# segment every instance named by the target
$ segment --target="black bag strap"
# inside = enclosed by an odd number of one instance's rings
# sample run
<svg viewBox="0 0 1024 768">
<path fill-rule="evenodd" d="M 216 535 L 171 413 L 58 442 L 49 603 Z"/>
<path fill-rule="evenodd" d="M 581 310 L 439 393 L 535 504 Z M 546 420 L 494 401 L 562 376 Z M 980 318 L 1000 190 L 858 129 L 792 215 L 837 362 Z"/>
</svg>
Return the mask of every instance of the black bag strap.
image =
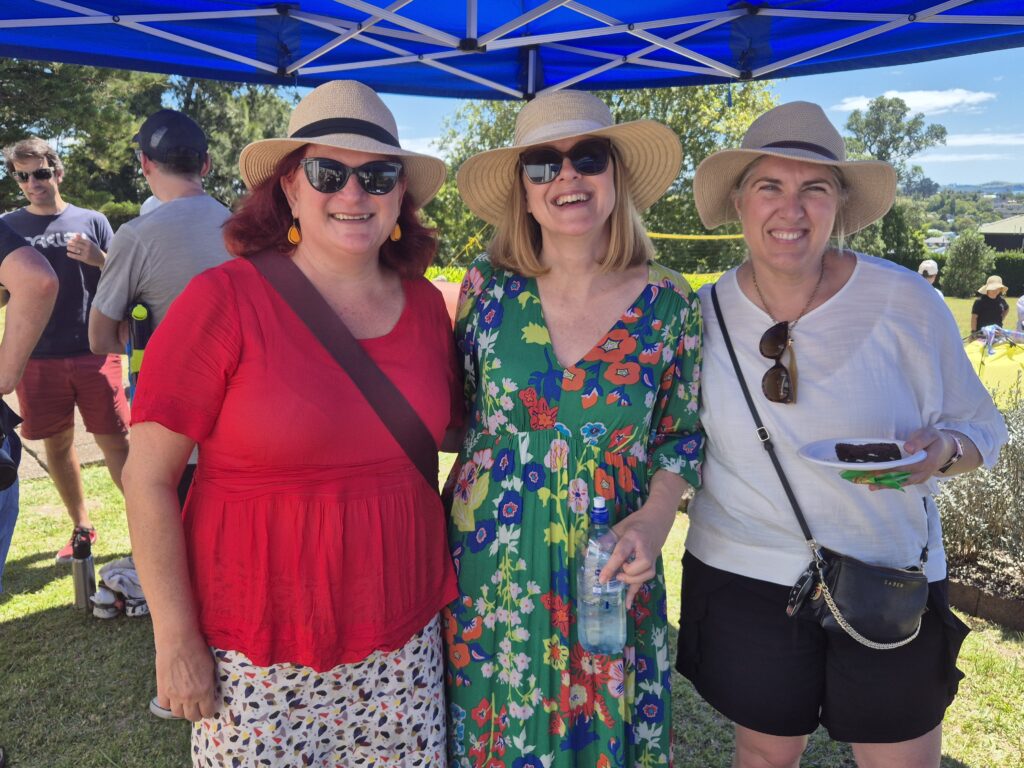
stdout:
<svg viewBox="0 0 1024 768">
<path fill-rule="evenodd" d="M 816 559 L 820 557 L 819 546 L 811 533 L 798 502 L 779 461 L 769 434 L 760 417 L 743 375 L 727 329 L 717 296 L 716 285 L 711 286 L 711 297 L 717 320 L 728 352 L 745 399 L 756 426 L 756 435 L 768 454 L 794 512 L 806 541 Z M 922 565 L 928 558 L 927 537 L 921 556 Z M 927 526 L 927 504 L 925 500 L 925 517 Z"/>
<path fill-rule="evenodd" d="M 438 447 L 431 433 L 409 402 L 366 352 L 316 288 L 288 256 L 272 251 L 264 251 L 248 259 L 278 293 L 350 378 L 409 457 L 432 489 L 437 490 L 438 466 Z"/>
<path fill-rule="evenodd" d="M 806 540 L 809 546 L 816 551 L 818 547 L 810 531 L 794 493 L 784 473 L 769 434 L 760 417 L 743 375 L 727 329 L 717 296 L 716 286 L 712 284 L 711 293 L 712 301 L 718 323 L 729 355 L 745 399 L 756 426 L 756 435 L 766 451 L 779 478 Z"/>
</svg>

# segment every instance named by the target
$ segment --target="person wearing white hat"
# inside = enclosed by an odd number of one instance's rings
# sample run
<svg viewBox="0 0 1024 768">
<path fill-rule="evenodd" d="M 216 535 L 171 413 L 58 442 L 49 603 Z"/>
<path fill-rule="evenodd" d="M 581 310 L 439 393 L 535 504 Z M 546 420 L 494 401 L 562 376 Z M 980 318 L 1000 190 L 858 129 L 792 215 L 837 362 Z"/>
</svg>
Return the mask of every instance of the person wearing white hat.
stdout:
<svg viewBox="0 0 1024 768">
<path fill-rule="evenodd" d="M 936 281 L 938 273 L 938 265 L 936 261 L 932 259 L 926 259 L 921 262 L 917 271 L 929 284 L 933 286 L 940 297 L 944 298 L 942 291 L 934 285 Z"/>
<path fill-rule="evenodd" d="M 736 768 L 798 766 L 809 734 L 822 724 L 834 739 L 851 742 L 857 765 L 937 768 L 941 751 L 941 720 L 962 676 L 954 664 L 967 627 L 949 610 L 940 521 L 934 498 L 937 479 L 995 463 L 1007 433 L 1003 420 L 965 355 L 953 317 L 933 290 L 913 273 L 894 263 L 843 249 L 843 238 L 881 218 L 895 199 L 895 172 L 886 162 L 846 160 L 844 141 L 818 105 L 796 101 L 770 110 L 752 122 L 739 147 L 711 154 L 695 170 L 694 195 L 699 215 L 708 229 L 739 220 L 748 250 L 746 261 L 700 291 L 705 330 L 700 419 L 707 436 L 704 483 L 688 506 L 690 522 L 686 544 L 677 668 L 709 703 L 735 723 Z M 832 617 L 812 588 L 816 579 L 809 543 L 876 565 L 924 570 L 928 604 L 915 639 L 907 644 L 903 633 L 887 647 L 860 630 L 859 640 L 834 624 L 827 630 L 815 608 Z M 872 466 L 878 473 L 841 474 L 864 465 L 839 463 L 837 442 L 882 442 L 897 455 Z M 908 624 L 921 615 L 912 605 Z"/>
<path fill-rule="evenodd" d="M 250 193 L 225 225 L 225 242 L 236 258 L 196 276 L 175 301 L 148 344 L 135 403 L 127 501 L 135 560 L 153 617 L 159 706 L 193 721 L 192 765 L 444 765 L 445 719 L 439 610 L 457 595 L 454 570 L 445 544 L 445 510 L 428 470 L 448 427 L 461 428 L 462 408 L 451 328 L 442 295 L 422 276 L 436 249 L 436 237 L 419 219 L 418 210 L 435 195 L 447 173 L 442 160 L 402 149 L 393 116 L 374 91 L 355 81 L 335 81 L 316 88 L 295 107 L 286 137 L 253 142 L 242 151 L 239 168 Z M 201 459 L 183 511 L 178 508 L 174 487 L 192 447 L 198 443 Z M 337 356 L 330 340 L 345 338 L 360 352 Z M 310 332 L 311 306 L 327 332 Z M 415 452 L 397 434 L 426 439 Z M 366 373 L 376 375 L 374 387 L 365 387 Z M 398 414 L 391 419 L 382 394 Z"/>
<path fill-rule="evenodd" d="M 971 333 L 975 334 L 985 327 L 991 325 L 1002 326 L 1009 309 L 1009 305 L 1003 297 L 1008 291 L 1008 287 L 1003 284 L 1000 276 L 992 275 L 987 278 L 986 283 L 976 291 L 981 296 L 974 301 L 971 311 Z"/>
<path fill-rule="evenodd" d="M 658 265 L 638 214 L 658 200 L 676 180 L 682 162 L 680 141 L 667 126 L 646 120 L 615 124 L 608 106 L 590 93 L 562 91 L 536 97 L 518 113 L 512 145 L 474 155 L 458 169 L 458 188 L 470 210 L 496 228 L 487 253 L 471 265 L 463 285 L 455 332 L 463 358 L 471 427 L 453 473 L 449 536 L 462 594 L 445 615 L 449 670 L 450 764 L 543 765 L 553 768 L 604 765 L 668 765 L 672 716 L 664 578 L 660 555 L 684 489 L 698 485 L 702 440 L 697 423 L 700 327 L 695 295 L 680 275 Z M 586 541 L 587 513 L 595 497 L 605 498 L 618 542 L 601 576 L 626 582 L 625 647 L 586 650 L 575 600 L 580 540 Z M 493 734 L 502 729 L 500 755 Z"/>
</svg>

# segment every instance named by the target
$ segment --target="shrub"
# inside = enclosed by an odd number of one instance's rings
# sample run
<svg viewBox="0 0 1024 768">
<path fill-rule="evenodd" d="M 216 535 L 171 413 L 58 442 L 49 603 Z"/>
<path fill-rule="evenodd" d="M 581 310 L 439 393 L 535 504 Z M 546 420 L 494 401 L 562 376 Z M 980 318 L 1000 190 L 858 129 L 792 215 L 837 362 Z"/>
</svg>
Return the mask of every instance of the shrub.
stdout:
<svg viewBox="0 0 1024 768">
<path fill-rule="evenodd" d="M 950 246 L 946 255 L 945 272 L 942 276 L 943 291 L 948 295 L 966 298 L 974 295 L 978 287 L 984 284 L 988 275 L 993 273 L 995 251 L 985 244 L 983 237 L 976 231 L 960 234 Z"/>
<path fill-rule="evenodd" d="M 997 252 L 994 259 L 994 273 L 999 275 L 1009 290 L 1009 295 L 1014 296 L 1024 295 L 1024 251 L 1019 250 L 1013 251 Z"/>
<path fill-rule="evenodd" d="M 121 225 L 130 220 L 136 218 L 139 214 L 140 204 L 132 202 L 109 202 L 102 205 L 99 210 L 109 221 L 113 230 L 116 231 Z"/>
<path fill-rule="evenodd" d="M 1024 401 L 1017 395 L 1014 405 L 1004 411 L 1010 440 L 1003 448 L 996 466 L 992 470 L 980 469 L 945 482 L 936 500 L 941 513 L 946 553 L 950 563 L 975 563 L 982 554 L 1001 553 L 1010 564 L 1024 572 Z"/>
</svg>

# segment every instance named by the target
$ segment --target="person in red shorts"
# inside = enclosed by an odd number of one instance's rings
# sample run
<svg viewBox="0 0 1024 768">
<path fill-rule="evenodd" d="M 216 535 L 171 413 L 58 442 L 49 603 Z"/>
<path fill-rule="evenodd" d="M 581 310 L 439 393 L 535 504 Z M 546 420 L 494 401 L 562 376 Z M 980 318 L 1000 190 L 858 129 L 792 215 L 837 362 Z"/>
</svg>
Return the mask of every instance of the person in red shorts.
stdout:
<svg viewBox="0 0 1024 768">
<path fill-rule="evenodd" d="M 228 250 L 238 257 L 192 278 L 148 343 L 133 407 L 132 448 L 125 474 L 128 517 L 135 561 L 153 618 L 158 705 L 192 721 L 193 766 L 252 765 L 436 766 L 445 764 L 445 719 L 439 610 L 458 595 L 440 496 L 350 378 L 256 265 L 294 266 L 410 406 L 436 448 L 447 434 L 449 447 L 462 422 L 461 386 L 444 298 L 422 275 L 437 248 L 434 234 L 420 223 L 417 211 L 435 195 L 446 175 L 443 161 L 401 149 L 393 115 L 373 91 L 354 81 L 335 81 L 316 88 L 295 108 L 287 138 L 258 141 L 243 150 L 239 168 L 250 193 L 224 228 Z M 183 511 L 177 506 L 176 487 L 187 457 L 197 443 L 201 458 Z"/>
<path fill-rule="evenodd" d="M 65 173 L 60 159 L 47 142 L 31 137 L 3 149 L 7 172 L 18 184 L 29 205 L 2 216 L 6 223 L 46 257 L 58 278 L 59 290 L 53 313 L 32 355 L 16 391 L 23 421 L 21 429 L 22 438 L 44 441 L 47 468 L 76 529 L 88 529 L 94 542 L 97 536 L 87 510 L 78 457 L 74 445 L 74 409 L 77 404 L 86 428 L 94 437 L 113 481 L 120 489 L 122 469 L 128 452 L 127 429 L 129 410 L 123 386 L 120 356 L 93 354 L 89 351 L 88 316 L 113 233 L 107 219 L 100 213 L 64 202 L 58 189 Z M 71 539 L 56 555 L 58 564 L 71 560 Z"/>
</svg>

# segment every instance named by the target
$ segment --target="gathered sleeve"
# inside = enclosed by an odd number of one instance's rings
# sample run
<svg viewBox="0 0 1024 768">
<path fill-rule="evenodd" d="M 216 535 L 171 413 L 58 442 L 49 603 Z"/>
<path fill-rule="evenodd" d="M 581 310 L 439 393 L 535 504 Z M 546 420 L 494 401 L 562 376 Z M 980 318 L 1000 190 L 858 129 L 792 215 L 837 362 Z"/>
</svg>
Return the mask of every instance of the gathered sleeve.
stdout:
<svg viewBox="0 0 1024 768">
<path fill-rule="evenodd" d="M 979 378 L 965 351 L 955 320 L 943 302 L 932 302 L 942 311 L 933 311 L 933 318 L 928 327 L 932 342 L 931 350 L 938 373 L 938 384 L 930 390 L 931 397 L 926 398 L 926 411 L 923 421 L 938 428 L 957 431 L 968 437 L 977 447 L 986 467 L 992 468 L 998 460 L 1002 445 L 1009 439 L 1004 418 L 994 403 L 991 395 Z"/>
<path fill-rule="evenodd" d="M 242 346 L 242 329 L 237 298 L 229 275 L 219 267 L 196 276 L 172 305 L 145 348 L 138 386 L 132 408 L 133 424 L 153 421 L 200 444 L 212 431 L 220 413 L 225 394 L 239 362 Z"/>
<path fill-rule="evenodd" d="M 479 313 L 474 310 L 481 295 L 493 276 L 493 268 L 486 253 L 476 258 L 470 265 L 461 286 L 456 314 L 455 339 L 462 380 L 462 394 L 466 409 L 472 412 L 479 384 L 478 353 L 479 340 L 476 326 Z"/>
<path fill-rule="evenodd" d="M 682 282 L 674 287 L 680 299 L 678 311 L 667 328 L 666 339 L 672 341 L 672 358 L 662 373 L 659 389 L 653 410 L 649 454 L 649 468 L 651 475 L 662 469 L 678 474 L 695 489 L 700 486 L 704 443 L 703 432 L 699 424 L 700 401 L 701 341 L 702 327 L 699 299 L 681 276 L 675 274 L 674 279 Z M 663 280 L 661 290 L 669 290 L 672 286 Z"/>
</svg>

